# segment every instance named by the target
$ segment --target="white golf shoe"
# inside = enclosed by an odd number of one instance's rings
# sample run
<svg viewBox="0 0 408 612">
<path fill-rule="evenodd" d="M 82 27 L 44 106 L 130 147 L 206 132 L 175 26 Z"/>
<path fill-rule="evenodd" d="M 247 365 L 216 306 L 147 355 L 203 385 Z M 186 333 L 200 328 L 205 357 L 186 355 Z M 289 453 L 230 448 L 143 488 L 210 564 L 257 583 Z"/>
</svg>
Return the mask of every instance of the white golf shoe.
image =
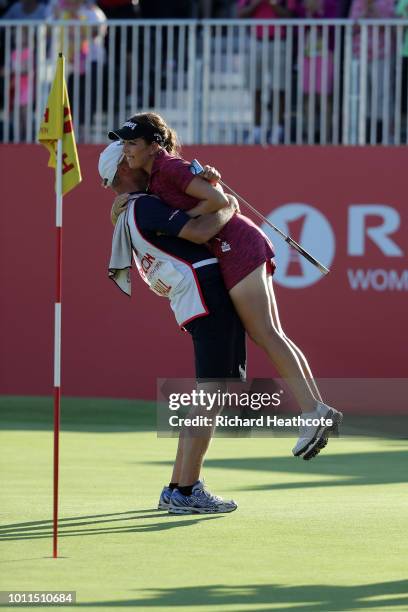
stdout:
<svg viewBox="0 0 408 612">
<path fill-rule="evenodd" d="M 337 435 L 339 427 L 343 418 L 343 414 L 335 409 L 321 402 L 318 402 L 315 410 L 310 413 L 304 413 L 300 416 L 305 420 L 319 420 L 319 424 L 302 424 L 299 428 L 299 437 L 297 442 L 292 451 L 294 456 L 303 456 L 303 460 L 308 460 L 314 457 L 326 446 L 330 435 Z M 323 417 L 324 423 L 320 422 Z"/>
</svg>

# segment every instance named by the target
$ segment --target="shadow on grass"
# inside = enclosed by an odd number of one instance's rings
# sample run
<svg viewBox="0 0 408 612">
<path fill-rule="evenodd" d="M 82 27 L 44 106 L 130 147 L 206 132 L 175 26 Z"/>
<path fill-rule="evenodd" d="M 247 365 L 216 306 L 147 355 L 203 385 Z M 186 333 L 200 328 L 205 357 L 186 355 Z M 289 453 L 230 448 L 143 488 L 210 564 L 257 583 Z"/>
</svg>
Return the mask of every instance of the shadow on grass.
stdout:
<svg viewBox="0 0 408 612">
<path fill-rule="evenodd" d="M 109 609 L 128 607 L 147 609 L 158 607 L 169 609 L 181 609 L 186 606 L 219 612 L 234 605 L 244 612 L 243 606 L 248 605 L 247 611 L 256 612 L 255 604 L 262 605 L 262 612 L 268 610 L 264 606 L 269 604 L 274 606 L 270 610 L 279 611 L 278 605 L 290 606 L 290 612 L 348 612 L 367 609 L 390 610 L 395 606 L 408 606 L 408 581 L 395 581 L 354 586 L 322 585 L 282 585 L 276 584 L 231 586 L 219 584 L 214 585 L 168 589 L 146 589 L 141 593 L 144 598 L 112 601 L 78 602 L 75 607 L 105 607 Z"/>
<path fill-rule="evenodd" d="M 148 510 L 130 511 L 126 512 L 65 518 L 59 520 L 59 537 L 70 537 L 75 536 L 125 533 L 159 531 L 168 530 L 177 527 L 191 526 L 200 521 L 222 518 L 218 516 L 207 517 L 192 515 L 181 521 L 178 516 L 169 515 L 166 511 Z M 6 525 L 0 525 L 0 541 L 51 538 L 53 533 L 52 519 L 43 521 L 33 521 L 29 523 L 17 523 Z M 117 526 L 89 528 L 78 529 L 78 527 L 109 523 L 159 518 L 163 520 L 141 525 L 132 525 L 128 523 Z M 122 516 L 126 514 L 132 515 L 127 517 Z M 119 516 L 121 518 L 106 518 Z M 99 520 L 87 520 L 89 519 L 101 519 Z"/>
<path fill-rule="evenodd" d="M 80 519 L 80 520 L 105 517 L 125 515 L 128 514 L 142 514 L 146 512 L 154 512 L 154 514 L 158 514 L 155 508 L 148 508 L 150 509 L 133 510 L 122 512 L 91 515 L 86 515 L 79 517 L 75 517 L 59 518 L 59 523 Z M 20 528 L 28 526 L 39 525 L 47 524 L 53 522 L 50 520 L 44 520 L 42 521 L 33 521 L 22 523 L 16 523 L 10 524 L 0 525 L 0 534 L 2 529 L 16 527 Z"/>
<path fill-rule="evenodd" d="M 73 517 L 59 518 L 59 524 L 70 521 L 89 519 L 116 516 L 114 517 L 129 514 L 142 514 L 148 512 L 152 512 L 154 516 L 158 514 L 157 508 L 147 508 L 149 509 L 135 510 L 131 510 L 123 512 L 90 515 L 86 515 L 78 517 Z M 52 521 L 48 519 L 48 520 L 37 521 L 33 521 L 22 523 L 16 523 L 10 524 L 0 525 L 0 535 L 2 529 L 6 529 L 15 527 L 20 528 L 29 527 L 37 525 L 42 525 L 52 523 Z"/>
<path fill-rule="evenodd" d="M 289 457 L 262 457 L 211 459 L 205 460 L 205 468 L 212 468 L 216 469 L 261 472 L 268 472 L 271 476 L 272 483 L 244 487 L 240 489 L 253 491 L 342 486 L 355 486 L 404 483 L 408 482 L 408 472 L 406 467 L 408 463 L 408 450 L 396 450 L 391 451 L 343 454 L 339 455 L 321 455 L 311 461 L 305 461 L 300 458 Z M 273 476 L 278 473 L 298 474 L 301 478 L 298 482 L 273 483 Z M 311 475 L 318 475 L 325 476 L 324 480 L 307 481 L 307 477 Z M 149 462 L 169 466 L 172 462 Z"/>
</svg>

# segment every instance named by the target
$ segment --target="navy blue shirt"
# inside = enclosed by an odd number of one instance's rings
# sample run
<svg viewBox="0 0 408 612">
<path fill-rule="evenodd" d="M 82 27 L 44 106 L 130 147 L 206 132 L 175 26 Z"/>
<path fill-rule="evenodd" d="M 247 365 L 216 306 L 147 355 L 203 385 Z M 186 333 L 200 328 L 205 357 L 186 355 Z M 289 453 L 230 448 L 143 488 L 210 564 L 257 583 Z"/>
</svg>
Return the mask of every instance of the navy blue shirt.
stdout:
<svg viewBox="0 0 408 612">
<path fill-rule="evenodd" d="M 172 208 L 155 196 L 146 195 L 137 199 L 135 203 L 135 218 L 136 224 L 140 232 L 146 240 L 152 243 L 158 248 L 187 261 L 193 263 L 213 257 L 205 245 L 200 245 L 177 237 L 184 226 L 191 218 L 182 210 Z M 207 267 L 219 269 L 217 265 Z"/>
</svg>

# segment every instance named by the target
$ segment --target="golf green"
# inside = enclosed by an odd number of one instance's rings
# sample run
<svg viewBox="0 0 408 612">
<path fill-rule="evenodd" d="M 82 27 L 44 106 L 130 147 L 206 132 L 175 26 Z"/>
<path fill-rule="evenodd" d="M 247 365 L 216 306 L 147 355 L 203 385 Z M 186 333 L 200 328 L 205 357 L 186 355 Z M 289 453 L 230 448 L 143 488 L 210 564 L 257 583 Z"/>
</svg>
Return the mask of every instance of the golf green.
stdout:
<svg viewBox="0 0 408 612">
<path fill-rule="evenodd" d="M 211 491 L 238 501 L 238 510 L 230 515 L 172 516 L 155 509 L 162 486 L 168 482 L 177 441 L 156 437 L 154 406 L 134 401 L 63 399 L 60 457 L 60 490 L 59 559 L 52 559 L 52 401 L 48 398 L 5 398 L 1 398 L 1 522 L 0 591 L 76 591 L 77 608 L 105 611 L 124 608 L 154 611 L 177 610 L 245 612 L 281 610 L 318 612 L 368 610 L 408 611 L 408 523 L 407 480 L 408 440 L 376 437 L 344 437 L 330 441 L 326 449 L 309 463 L 291 456 L 293 440 L 280 438 L 217 438 L 212 442 L 203 474 Z M 22 607 L 3 604 L 3 609 Z"/>
</svg>

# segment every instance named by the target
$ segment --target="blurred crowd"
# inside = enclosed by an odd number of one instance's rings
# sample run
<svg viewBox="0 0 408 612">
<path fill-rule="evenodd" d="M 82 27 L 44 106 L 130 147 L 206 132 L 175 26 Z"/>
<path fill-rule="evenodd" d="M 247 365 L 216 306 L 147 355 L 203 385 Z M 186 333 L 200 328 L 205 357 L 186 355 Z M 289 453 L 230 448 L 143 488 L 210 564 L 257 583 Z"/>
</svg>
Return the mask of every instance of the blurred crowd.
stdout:
<svg viewBox="0 0 408 612">
<path fill-rule="evenodd" d="M 98 65 L 104 65 L 102 108 L 106 112 L 109 84 L 107 69 L 110 46 L 114 44 L 116 63 L 125 49 L 127 82 L 131 83 L 133 64 L 134 35 L 131 27 L 115 29 L 114 36 L 108 36 L 107 20 L 172 19 L 233 19 L 300 19 L 367 18 L 371 19 L 408 18 L 408 0 L 154 0 L 0 0 L 0 18 L 4 20 L 42 20 L 50 24 L 58 20 L 74 20 L 81 24 L 80 33 L 68 30 L 68 40 L 64 42 L 67 50 L 67 75 L 71 104 L 78 104 L 80 126 L 85 122 L 85 80 L 90 82 L 90 104 L 92 116 L 96 107 L 96 86 Z M 285 80 L 286 34 L 285 28 L 256 26 L 255 60 L 246 66 L 246 78 L 250 79 L 250 72 L 255 63 L 254 118 L 255 143 L 259 137 L 265 105 L 265 87 L 269 88 L 271 99 L 277 86 L 279 99 L 278 122 L 269 138 L 274 142 L 279 142 L 284 119 L 285 99 L 284 84 Z M 302 88 L 307 112 L 310 94 L 325 94 L 330 109 L 333 87 L 333 37 L 331 32 L 323 54 L 322 30 L 318 28 L 310 41 L 310 29 L 306 29 L 302 74 Z M 27 28 L 21 28 L 18 36 L 14 35 L 11 48 L 11 74 L 9 98 L 10 110 L 18 106 L 23 120 L 33 93 L 28 94 L 30 69 L 34 66 L 35 45 L 31 45 Z M 373 36 L 368 39 L 368 87 L 372 89 L 375 81 L 375 107 L 382 110 L 384 103 L 384 62 L 392 63 L 396 45 L 386 43 L 384 30 L 380 29 L 374 44 Z M 148 88 L 148 106 L 153 102 L 153 89 L 156 41 L 156 29 L 150 28 L 148 36 L 150 66 L 146 82 L 146 74 L 143 70 L 144 54 L 146 50 L 146 36 L 143 32 L 137 39 L 139 72 L 145 79 L 139 77 L 138 94 Z M 407 112 L 408 35 L 404 34 L 401 50 L 402 60 L 401 112 L 405 116 Z M 361 38 L 361 29 L 354 29 L 352 45 L 352 62 L 358 79 Z M 0 42 L 1 63 L 0 67 L 1 89 L 4 88 L 4 66 L 5 32 L 2 28 Z M 160 31 L 161 64 L 165 64 L 168 49 L 166 28 Z M 296 42 L 292 51 L 293 71 L 297 70 Z M 379 119 L 377 139 L 381 139 L 382 124 Z M 265 57 L 267 57 L 268 74 L 264 76 Z M 178 33 L 176 29 L 173 44 L 176 49 Z M 322 64 L 323 60 L 326 75 L 322 82 Z M 387 104 L 395 104 L 388 94 Z M 73 92 L 75 82 L 77 91 L 74 102 Z M 275 48 L 279 37 L 278 54 Z M 314 76 L 310 78 L 312 63 Z"/>
<path fill-rule="evenodd" d="M 93 7 L 92 11 L 99 8 L 108 19 L 132 19 L 137 18 L 148 19 L 221 18 L 219 19 L 242 17 L 269 18 L 292 17 L 331 17 L 346 18 L 350 15 L 352 0 L 170 0 L 100 0 L 96 2 L 89 0 L 0 0 L 0 16 L 9 19 L 42 19 L 51 14 L 60 11 L 72 12 L 74 16 L 83 8 Z M 371 13 L 382 12 L 382 7 L 388 2 L 364 0 L 353 4 L 361 5 L 361 10 Z"/>
</svg>

